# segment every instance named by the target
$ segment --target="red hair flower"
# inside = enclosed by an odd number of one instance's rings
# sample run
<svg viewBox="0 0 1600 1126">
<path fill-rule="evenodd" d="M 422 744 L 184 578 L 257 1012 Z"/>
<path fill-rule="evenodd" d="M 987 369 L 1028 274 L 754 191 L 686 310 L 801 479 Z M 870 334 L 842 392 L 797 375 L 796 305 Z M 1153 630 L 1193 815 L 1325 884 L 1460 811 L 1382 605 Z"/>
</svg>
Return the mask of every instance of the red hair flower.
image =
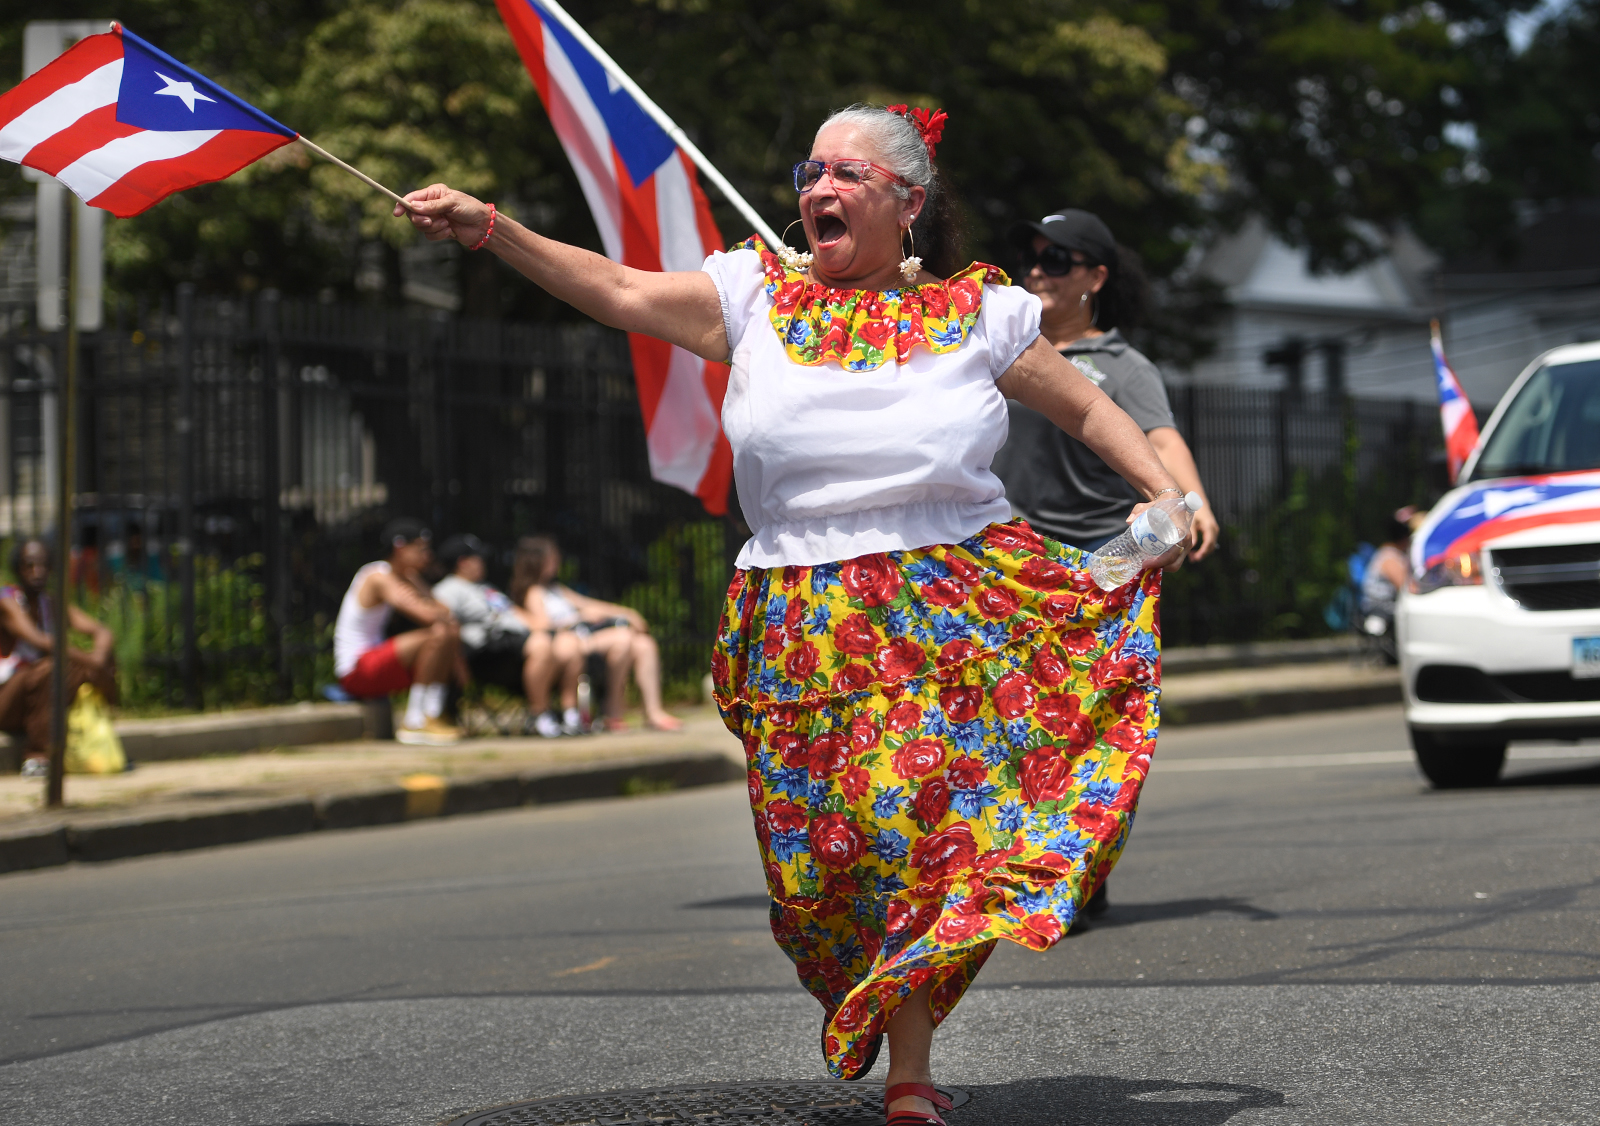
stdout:
<svg viewBox="0 0 1600 1126">
<path fill-rule="evenodd" d="M 944 125 L 949 116 L 941 109 L 929 110 L 921 108 L 909 108 L 905 104 L 886 106 L 888 112 L 898 114 L 904 117 L 914 125 L 922 139 L 930 157 L 934 156 L 937 143 L 941 142 Z"/>
</svg>

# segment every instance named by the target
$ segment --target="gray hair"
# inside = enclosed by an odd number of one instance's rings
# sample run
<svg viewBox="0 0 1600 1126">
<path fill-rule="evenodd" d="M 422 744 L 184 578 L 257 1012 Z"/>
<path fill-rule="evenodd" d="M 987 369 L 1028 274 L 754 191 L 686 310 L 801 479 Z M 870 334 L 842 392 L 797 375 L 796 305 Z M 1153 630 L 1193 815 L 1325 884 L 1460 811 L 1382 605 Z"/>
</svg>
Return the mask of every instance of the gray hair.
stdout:
<svg viewBox="0 0 1600 1126">
<path fill-rule="evenodd" d="M 934 168 L 926 146 L 914 124 L 906 118 L 877 105 L 857 103 L 832 113 L 818 129 L 818 134 L 835 123 L 851 124 L 866 134 L 877 153 L 880 163 L 906 182 L 892 185 L 897 197 L 903 200 L 909 197 L 908 185 L 924 187 L 931 203 L 934 193 Z"/>
</svg>

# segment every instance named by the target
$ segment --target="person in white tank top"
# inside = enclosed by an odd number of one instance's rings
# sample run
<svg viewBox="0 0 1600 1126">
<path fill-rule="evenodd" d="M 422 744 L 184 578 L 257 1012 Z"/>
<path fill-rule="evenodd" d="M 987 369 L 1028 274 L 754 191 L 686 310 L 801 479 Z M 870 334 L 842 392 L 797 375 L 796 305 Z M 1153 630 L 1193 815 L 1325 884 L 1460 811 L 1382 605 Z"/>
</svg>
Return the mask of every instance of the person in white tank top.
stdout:
<svg viewBox="0 0 1600 1126">
<path fill-rule="evenodd" d="M 404 744 L 451 745 L 461 740 L 461 730 L 442 719 L 446 690 L 456 668 L 460 643 L 459 627 L 449 609 L 432 597 L 421 573 L 432 557 L 430 533 L 416 520 L 403 518 L 390 521 L 381 537 L 390 554 L 386 560 L 369 563 L 358 570 L 342 602 L 334 630 L 334 666 L 341 688 L 356 698 L 378 698 L 409 688 L 408 707 L 395 737 Z M 385 638 L 391 612 L 396 610 L 423 626 Z"/>
</svg>

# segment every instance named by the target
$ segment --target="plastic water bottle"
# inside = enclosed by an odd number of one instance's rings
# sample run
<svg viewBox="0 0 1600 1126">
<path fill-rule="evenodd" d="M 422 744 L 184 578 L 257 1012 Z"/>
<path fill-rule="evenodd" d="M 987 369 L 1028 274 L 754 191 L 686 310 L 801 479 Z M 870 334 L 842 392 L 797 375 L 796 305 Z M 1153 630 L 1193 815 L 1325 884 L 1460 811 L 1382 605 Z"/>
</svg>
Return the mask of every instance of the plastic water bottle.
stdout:
<svg viewBox="0 0 1600 1126">
<path fill-rule="evenodd" d="M 1197 492 L 1190 492 L 1184 497 L 1163 499 L 1141 513 L 1125 531 L 1090 555 L 1087 566 L 1093 580 L 1103 591 L 1113 590 L 1129 582 L 1154 560 L 1162 556 L 1188 537 L 1193 513 L 1202 506 L 1203 500 Z"/>
</svg>

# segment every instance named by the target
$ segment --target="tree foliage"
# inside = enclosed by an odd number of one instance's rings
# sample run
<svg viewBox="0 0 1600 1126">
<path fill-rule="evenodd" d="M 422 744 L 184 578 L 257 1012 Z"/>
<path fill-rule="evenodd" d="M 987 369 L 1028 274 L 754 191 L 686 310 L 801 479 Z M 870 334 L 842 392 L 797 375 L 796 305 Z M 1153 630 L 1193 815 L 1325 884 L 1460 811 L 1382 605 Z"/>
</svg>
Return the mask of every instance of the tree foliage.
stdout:
<svg viewBox="0 0 1600 1126">
<path fill-rule="evenodd" d="M 1014 266 L 1003 234 L 1013 222 L 1071 204 L 1097 210 L 1160 278 L 1175 273 L 1196 241 L 1254 211 L 1325 267 L 1349 266 L 1374 252 L 1371 230 L 1408 219 L 1445 244 L 1466 225 L 1487 234 L 1507 228 L 1511 198 L 1593 191 L 1593 139 L 1599 138 L 1596 0 L 1578 0 L 1519 57 L 1506 46 L 1505 19 L 1534 0 L 1123 0 L 929 0 L 912 8 L 879 0 L 819 0 L 803 7 L 736 0 L 571 0 L 574 13 L 684 128 L 777 229 L 796 214 L 787 175 L 827 111 L 856 100 L 944 106 L 952 118 L 938 157 L 968 209 L 976 256 Z M 129 0 L 116 13 L 138 32 L 401 192 L 440 179 L 487 197 L 557 237 L 598 247 L 586 205 L 491 0 Z M 226 182 L 179 195 L 136 219 L 110 224 L 113 284 L 125 290 L 162 290 L 186 278 L 218 291 L 273 284 L 289 292 L 356 291 L 373 268 L 386 278 L 376 291 L 396 297 L 401 252 L 414 238 L 379 196 L 293 145 Z M 569 316 L 484 258 L 460 273 L 474 312 Z M 83 7 L 60 0 L 6 0 L 13 18 L 0 21 L 0 73 L 17 73 L 23 18 L 82 18 Z M 717 217 L 729 242 L 746 233 L 734 209 L 714 199 Z M 0 191 L 21 190 L 9 169 Z"/>
</svg>

